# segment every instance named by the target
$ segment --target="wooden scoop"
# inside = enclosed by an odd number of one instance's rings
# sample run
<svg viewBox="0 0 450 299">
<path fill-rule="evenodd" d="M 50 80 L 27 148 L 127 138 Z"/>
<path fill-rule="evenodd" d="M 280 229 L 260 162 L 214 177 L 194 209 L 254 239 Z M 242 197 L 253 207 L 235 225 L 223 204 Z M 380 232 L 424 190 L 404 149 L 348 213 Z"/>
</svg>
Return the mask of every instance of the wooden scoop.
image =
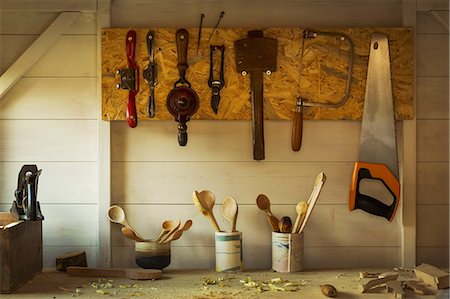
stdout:
<svg viewBox="0 0 450 299">
<path fill-rule="evenodd" d="M 238 206 L 236 202 L 231 196 L 227 196 L 223 201 L 222 203 L 221 210 L 223 217 L 230 222 L 231 226 L 231 232 L 236 232 L 236 226 L 238 211 Z"/>
<path fill-rule="evenodd" d="M 261 194 L 257 197 L 256 201 L 258 208 L 267 214 L 267 218 L 273 232 L 279 232 L 279 220 L 275 217 L 272 214 L 270 210 L 270 201 L 266 195 L 262 194 Z"/>
<path fill-rule="evenodd" d="M 292 231 L 292 222 L 290 217 L 287 216 L 283 216 L 285 217 L 282 217 L 279 223 L 279 231 L 282 233 L 291 233 Z"/>
<path fill-rule="evenodd" d="M 66 273 L 72 276 L 105 277 L 114 277 L 123 278 L 123 277 L 134 280 L 143 280 L 158 279 L 162 277 L 162 270 L 152 269 L 129 268 L 127 269 L 101 268 L 93 268 L 81 267 L 69 266 Z"/>
<path fill-rule="evenodd" d="M 207 190 L 204 190 L 200 192 L 194 191 L 192 198 L 195 205 L 201 212 L 204 215 L 208 218 L 213 225 L 215 229 L 217 232 L 221 232 L 219 225 L 218 225 L 213 213 L 213 209 L 215 202 L 215 198 L 212 192 L 211 192 Z"/>
<path fill-rule="evenodd" d="M 174 241 L 180 238 L 184 231 L 181 229 L 174 232 L 174 233 L 167 238 L 162 241 L 161 243 L 168 243 L 172 241 Z"/>
<path fill-rule="evenodd" d="M 126 227 L 127 227 L 133 231 L 135 235 L 141 239 L 144 239 L 130 226 L 126 220 L 125 213 L 123 209 L 120 206 L 114 205 L 109 208 L 108 213 L 108 217 L 110 221 L 116 223 L 121 224 Z"/>
<path fill-rule="evenodd" d="M 143 242 L 144 240 L 138 237 L 133 230 L 132 231 L 129 227 L 125 227 L 125 226 L 121 228 L 121 231 L 124 236 L 132 240 L 140 242 Z"/>
<path fill-rule="evenodd" d="M 292 230 L 293 233 L 298 233 L 299 231 L 304 218 L 305 218 L 308 207 L 308 203 L 304 201 L 300 201 L 297 205 L 296 207 L 297 217 Z"/>
</svg>

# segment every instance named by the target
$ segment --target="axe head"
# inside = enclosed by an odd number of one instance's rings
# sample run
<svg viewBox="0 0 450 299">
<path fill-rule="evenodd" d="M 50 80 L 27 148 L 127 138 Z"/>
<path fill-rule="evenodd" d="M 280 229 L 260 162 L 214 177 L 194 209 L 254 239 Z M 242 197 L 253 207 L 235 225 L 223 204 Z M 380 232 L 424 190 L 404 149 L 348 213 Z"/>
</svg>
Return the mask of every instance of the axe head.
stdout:
<svg viewBox="0 0 450 299">
<path fill-rule="evenodd" d="M 250 72 L 266 72 L 268 69 L 272 72 L 276 71 L 277 51 L 277 40 L 269 38 L 263 37 L 263 32 L 259 30 L 248 31 L 248 37 L 244 39 L 239 40 L 234 43 L 236 66 L 237 72 L 242 73 L 243 71 Z"/>
</svg>

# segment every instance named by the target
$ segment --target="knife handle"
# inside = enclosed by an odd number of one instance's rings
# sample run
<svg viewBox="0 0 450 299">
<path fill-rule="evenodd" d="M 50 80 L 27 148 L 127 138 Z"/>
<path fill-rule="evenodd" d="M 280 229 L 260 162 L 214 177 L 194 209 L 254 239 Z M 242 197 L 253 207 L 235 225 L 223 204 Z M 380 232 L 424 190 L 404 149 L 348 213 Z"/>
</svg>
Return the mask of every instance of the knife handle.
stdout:
<svg viewBox="0 0 450 299">
<path fill-rule="evenodd" d="M 303 113 L 302 109 L 298 109 L 301 111 L 295 111 L 294 114 L 292 131 L 291 142 L 291 147 L 293 151 L 299 151 L 301 147 L 302 140 L 303 122 Z"/>
<path fill-rule="evenodd" d="M 392 222 L 399 203 L 400 193 L 400 184 L 397 178 L 392 173 L 386 165 L 373 163 L 360 162 L 356 162 L 353 169 L 352 182 L 349 199 L 349 210 L 351 211 L 355 209 L 361 209 L 369 213 L 383 217 Z M 378 200 L 377 199 L 359 192 L 360 182 L 364 179 L 378 180 L 381 181 L 391 194 L 394 199 L 391 205 L 387 205 Z"/>
<path fill-rule="evenodd" d="M 130 90 L 129 93 L 127 103 L 126 117 L 127 119 L 128 125 L 132 128 L 136 127 L 138 122 L 137 118 L 136 103 L 136 96 L 137 92 L 135 91 Z"/>
</svg>

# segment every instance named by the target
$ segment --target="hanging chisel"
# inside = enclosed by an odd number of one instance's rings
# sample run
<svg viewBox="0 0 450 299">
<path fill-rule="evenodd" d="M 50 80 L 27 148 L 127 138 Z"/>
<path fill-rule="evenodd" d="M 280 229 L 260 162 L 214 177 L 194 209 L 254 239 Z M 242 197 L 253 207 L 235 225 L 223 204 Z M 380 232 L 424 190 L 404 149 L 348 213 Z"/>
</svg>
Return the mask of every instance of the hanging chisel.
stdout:
<svg viewBox="0 0 450 299">
<path fill-rule="evenodd" d="M 148 31 L 146 39 L 147 48 L 149 59 L 149 65 L 144 69 L 143 74 L 144 78 L 148 85 L 150 90 L 149 94 L 149 98 L 148 102 L 147 111 L 149 117 L 152 118 L 155 116 L 155 101 L 154 90 L 157 83 L 157 77 L 158 69 L 157 65 L 154 60 L 155 35 L 153 31 Z"/>
</svg>

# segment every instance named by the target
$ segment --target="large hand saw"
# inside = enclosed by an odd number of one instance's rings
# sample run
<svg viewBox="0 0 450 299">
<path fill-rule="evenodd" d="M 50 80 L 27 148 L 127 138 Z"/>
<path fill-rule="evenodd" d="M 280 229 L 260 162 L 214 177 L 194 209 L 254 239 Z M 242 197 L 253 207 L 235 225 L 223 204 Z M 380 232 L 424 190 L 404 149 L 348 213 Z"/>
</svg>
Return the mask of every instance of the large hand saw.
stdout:
<svg viewBox="0 0 450 299">
<path fill-rule="evenodd" d="M 391 79 L 388 38 L 385 34 L 375 33 L 372 36 L 365 94 L 364 109 L 361 130 L 359 153 L 359 159 L 354 166 L 349 201 L 349 210 L 361 209 L 369 213 L 380 216 L 392 221 L 399 203 L 400 187 L 398 172 L 393 101 Z M 393 197 L 392 203 L 388 205 L 375 198 L 360 192 L 361 182 L 364 179 L 381 181 Z"/>
</svg>

